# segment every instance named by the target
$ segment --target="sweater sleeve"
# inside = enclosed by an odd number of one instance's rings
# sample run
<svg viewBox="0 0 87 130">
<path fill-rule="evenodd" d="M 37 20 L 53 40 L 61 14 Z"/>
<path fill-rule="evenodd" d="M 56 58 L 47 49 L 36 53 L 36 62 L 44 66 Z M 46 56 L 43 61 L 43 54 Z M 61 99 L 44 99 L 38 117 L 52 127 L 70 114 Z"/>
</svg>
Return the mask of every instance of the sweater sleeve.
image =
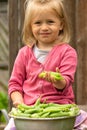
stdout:
<svg viewBox="0 0 87 130">
<path fill-rule="evenodd" d="M 9 96 L 13 91 L 18 91 L 22 94 L 23 93 L 22 89 L 23 83 L 25 79 L 25 59 L 24 55 L 23 51 L 24 53 L 23 49 L 20 49 L 17 56 L 15 61 L 14 64 L 12 72 L 8 85 L 8 92 Z"/>
<path fill-rule="evenodd" d="M 70 48 L 66 49 L 64 54 L 63 54 L 60 66 L 60 70 L 62 74 L 66 81 L 66 88 L 71 85 L 74 81 L 74 76 L 76 71 L 77 63 L 77 54 L 75 50 L 76 49 L 71 48 L 73 47 L 68 47 Z"/>
</svg>

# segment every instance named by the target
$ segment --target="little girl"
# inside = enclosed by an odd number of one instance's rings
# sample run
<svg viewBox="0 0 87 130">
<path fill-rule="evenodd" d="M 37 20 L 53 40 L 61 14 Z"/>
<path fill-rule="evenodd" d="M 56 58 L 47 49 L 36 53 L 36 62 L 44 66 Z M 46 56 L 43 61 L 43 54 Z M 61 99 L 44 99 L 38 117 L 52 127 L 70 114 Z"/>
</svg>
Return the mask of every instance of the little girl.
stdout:
<svg viewBox="0 0 87 130">
<path fill-rule="evenodd" d="M 33 105 L 36 101 L 38 97 L 41 97 L 41 102 L 42 102 L 46 99 L 47 103 L 52 102 L 62 104 L 74 103 L 74 96 L 73 92 L 72 85 L 74 81 L 74 75 L 76 71 L 77 61 L 77 55 L 75 49 L 74 49 L 68 44 L 70 40 L 70 33 L 66 16 L 62 1 L 63 0 L 27 0 L 26 3 L 26 8 L 24 25 L 23 32 L 23 40 L 26 45 L 26 46 L 20 49 L 14 64 L 13 70 L 9 82 L 9 87 L 8 91 L 11 98 L 13 102 L 13 105 L 16 106 L 21 103 L 24 103 L 28 105 Z M 60 72 L 63 78 L 62 80 L 55 81 L 50 75 L 50 71 L 56 72 Z M 46 71 L 48 72 L 45 78 L 43 79 L 42 79 L 38 77 L 39 73 L 44 72 L 42 71 Z"/>
<path fill-rule="evenodd" d="M 74 79 L 74 75 L 76 71 L 77 63 L 77 54 L 74 48 L 73 48 L 68 44 L 70 41 L 70 32 L 66 14 L 65 11 L 62 0 L 27 0 L 25 4 L 26 5 L 25 16 L 23 31 L 23 41 L 26 45 L 22 48 L 20 49 L 14 64 L 13 70 L 9 81 L 9 85 L 8 92 L 14 106 L 17 107 L 19 103 L 20 104 L 23 103 L 27 105 L 33 105 L 36 101 L 38 97 L 41 97 L 41 102 L 44 102 L 45 98 L 47 103 L 51 102 L 61 104 L 68 104 L 75 103 L 72 85 L 73 85 Z M 56 80 L 50 75 L 50 71 L 60 73 L 63 78 L 62 80 Z M 47 72 L 46 77 L 42 78 L 39 78 L 38 74 L 45 71 Z"/>
</svg>

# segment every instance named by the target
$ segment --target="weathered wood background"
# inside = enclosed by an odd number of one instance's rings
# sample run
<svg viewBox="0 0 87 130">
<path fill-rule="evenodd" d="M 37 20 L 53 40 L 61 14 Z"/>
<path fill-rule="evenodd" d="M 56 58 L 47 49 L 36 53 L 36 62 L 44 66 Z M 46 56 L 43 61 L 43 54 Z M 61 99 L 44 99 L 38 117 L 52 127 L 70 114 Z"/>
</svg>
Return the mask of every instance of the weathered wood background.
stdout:
<svg viewBox="0 0 87 130">
<path fill-rule="evenodd" d="M 81 1 L 83 0 L 79 0 L 76 6 L 76 47 L 78 54 L 78 61 L 77 76 L 77 100 L 80 105 L 80 103 L 84 104 L 87 104 L 87 14 L 86 16 L 87 12 L 87 1 L 85 0 Z"/>
<path fill-rule="evenodd" d="M 4 91 L 7 92 L 7 82 L 9 78 L 8 71 L 8 63 L 9 59 L 8 61 L 9 57 L 9 46 L 8 31 L 8 24 L 7 9 L 7 2 L 1 2 L 0 0 L 0 91 Z"/>
<path fill-rule="evenodd" d="M 87 0 L 65 0 L 65 3 L 68 14 L 70 17 L 71 21 L 73 38 L 72 41 L 72 46 L 77 50 L 78 56 L 78 64 L 76 76 L 75 81 L 74 91 L 76 96 L 76 100 L 78 104 L 87 104 L 87 39 L 86 41 L 87 35 L 87 14 L 86 16 L 87 12 Z"/>
<path fill-rule="evenodd" d="M 64 2 L 68 15 L 69 19 L 71 20 L 72 34 L 72 41 L 70 44 L 77 50 L 78 56 L 78 65 L 76 74 L 75 78 L 74 89 L 75 94 L 77 103 L 80 104 L 87 104 L 87 38 L 86 40 L 87 36 L 87 0 L 64 0 Z M 23 5 L 25 0 L 10 0 L 8 1 L 9 7 L 9 58 L 10 56 L 9 65 L 9 72 L 11 73 L 14 61 L 16 56 L 19 49 L 22 45 L 21 38 L 21 33 L 23 24 L 24 14 L 24 9 Z"/>
</svg>

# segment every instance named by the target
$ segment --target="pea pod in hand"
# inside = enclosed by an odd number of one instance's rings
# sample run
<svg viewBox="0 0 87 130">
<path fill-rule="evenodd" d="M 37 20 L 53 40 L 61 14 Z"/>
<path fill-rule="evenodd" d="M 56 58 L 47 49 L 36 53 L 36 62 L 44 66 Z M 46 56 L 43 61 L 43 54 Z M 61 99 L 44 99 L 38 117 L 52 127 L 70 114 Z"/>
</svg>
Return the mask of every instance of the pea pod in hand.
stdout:
<svg viewBox="0 0 87 130">
<path fill-rule="evenodd" d="M 54 78 L 56 80 L 62 80 L 63 78 L 60 73 L 56 72 L 54 72 L 50 71 L 49 74 L 50 72 L 50 76 Z M 39 78 L 45 78 L 47 73 L 49 73 L 46 71 L 44 71 L 39 74 Z"/>
</svg>

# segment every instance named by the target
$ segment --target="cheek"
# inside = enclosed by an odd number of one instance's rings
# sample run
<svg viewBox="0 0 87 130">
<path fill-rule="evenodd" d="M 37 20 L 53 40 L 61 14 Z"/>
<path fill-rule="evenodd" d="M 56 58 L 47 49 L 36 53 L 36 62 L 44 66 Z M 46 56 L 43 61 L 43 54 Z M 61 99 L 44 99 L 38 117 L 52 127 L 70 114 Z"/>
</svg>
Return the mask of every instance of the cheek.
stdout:
<svg viewBox="0 0 87 130">
<path fill-rule="evenodd" d="M 55 28 L 54 31 L 55 36 L 57 36 L 58 35 L 60 30 L 57 28 Z"/>
<path fill-rule="evenodd" d="M 33 26 L 32 27 L 32 31 L 35 33 L 37 33 L 39 29 L 37 28 L 39 27 Z"/>
<path fill-rule="evenodd" d="M 32 31 L 34 38 L 37 39 L 38 35 L 37 29 L 34 28 Z"/>
<path fill-rule="evenodd" d="M 32 28 L 32 32 L 34 36 L 36 33 L 36 29 L 34 28 Z"/>
</svg>

